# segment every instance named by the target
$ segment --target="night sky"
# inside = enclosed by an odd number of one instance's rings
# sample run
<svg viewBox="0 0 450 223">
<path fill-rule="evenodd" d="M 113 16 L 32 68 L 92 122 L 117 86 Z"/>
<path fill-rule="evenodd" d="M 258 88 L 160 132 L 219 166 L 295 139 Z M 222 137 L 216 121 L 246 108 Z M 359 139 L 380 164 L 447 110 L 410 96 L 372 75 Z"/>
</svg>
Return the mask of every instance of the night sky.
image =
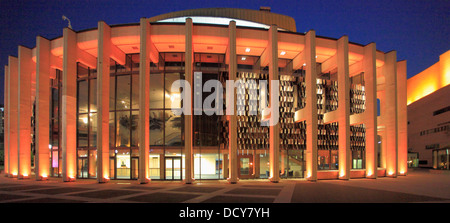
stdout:
<svg viewBox="0 0 450 223">
<path fill-rule="evenodd" d="M 8 55 L 17 56 L 17 45 L 22 45 L 33 48 L 38 35 L 51 39 L 62 35 L 63 28 L 67 26 L 67 22 L 62 20 L 62 15 L 67 16 L 71 21 L 73 29 L 77 31 L 85 29 L 97 27 L 97 22 L 103 20 L 109 25 L 129 23 L 138 23 L 140 18 L 149 17 L 180 10 L 199 8 L 211 8 L 216 7 L 257 9 L 261 6 L 270 6 L 272 12 L 290 16 L 296 20 L 297 32 L 305 32 L 311 29 L 316 30 L 316 35 L 337 38 L 345 35 L 349 35 L 349 41 L 365 45 L 372 42 L 376 43 L 377 49 L 385 52 L 397 50 L 397 60 L 407 60 L 408 78 L 413 76 L 439 61 L 439 55 L 450 49 L 450 0 L 415 1 L 409 0 L 380 0 L 374 1 L 362 0 L 308 1 L 304 0 L 282 1 L 255 1 L 251 0 L 235 1 L 223 0 L 219 1 L 205 0 L 190 1 L 186 0 L 166 1 L 161 0 L 157 1 L 150 0 L 130 1 L 98 0 L 94 1 L 84 0 L 43 0 L 39 1 L 5 0 L 0 0 L 0 104 L 3 104 L 4 72 L 4 67 L 8 62 Z"/>
</svg>

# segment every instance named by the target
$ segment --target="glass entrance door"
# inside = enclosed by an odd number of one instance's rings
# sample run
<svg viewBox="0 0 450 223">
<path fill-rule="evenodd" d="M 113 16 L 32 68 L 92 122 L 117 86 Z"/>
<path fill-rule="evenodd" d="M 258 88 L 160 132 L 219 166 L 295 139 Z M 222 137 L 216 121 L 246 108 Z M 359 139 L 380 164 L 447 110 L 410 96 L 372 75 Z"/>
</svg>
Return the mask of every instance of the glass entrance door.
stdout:
<svg viewBox="0 0 450 223">
<path fill-rule="evenodd" d="M 77 171 L 77 177 L 80 178 L 88 178 L 88 161 L 87 157 L 82 157 L 84 158 L 78 158 Z"/>
<path fill-rule="evenodd" d="M 246 155 L 248 156 L 240 156 L 238 157 L 239 159 L 238 167 L 239 171 L 239 178 L 242 179 L 247 179 L 252 177 L 253 173 L 253 157 L 250 155 Z"/>
<path fill-rule="evenodd" d="M 182 175 L 181 170 L 182 170 L 181 165 L 181 157 L 166 157 L 165 160 L 165 179 L 168 180 L 181 180 Z"/>
</svg>

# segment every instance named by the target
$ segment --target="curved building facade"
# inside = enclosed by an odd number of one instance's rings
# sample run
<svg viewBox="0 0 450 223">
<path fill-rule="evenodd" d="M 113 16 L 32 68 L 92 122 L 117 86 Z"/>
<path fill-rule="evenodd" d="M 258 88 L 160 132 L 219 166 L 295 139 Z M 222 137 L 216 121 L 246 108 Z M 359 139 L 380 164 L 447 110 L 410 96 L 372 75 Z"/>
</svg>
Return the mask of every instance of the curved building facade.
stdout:
<svg viewBox="0 0 450 223">
<path fill-rule="evenodd" d="M 96 28 L 79 31 L 64 27 L 62 36 L 51 40 L 38 36 L 34 49 L 18 46 L 18 57 L 10 56 L 5 71 L 5 174 L 10 177 L 45 179 L 49 177 L 62 177 L 65 182 L 83 178 L 91 178 L 103 183 L 113 179 L 137 179 L 141 184 L 154 180 L 183 180 L 189 184 L 194 180 L 223 179 L 236 183 L 240 179 L 267 179 L 275 183 L 286 178 L 306 178 L 307 180 L 394 177 L 407 174 L 406 121 L 406 61 L 397 61 L 395 50 L 387 53 L 376 50 L 375 43 L 364 45 L 349 42 L 347 35 L 337 39 L 317 36 L 313 29 L 305 34 L 296 32 L 295 21 L 290 17 L 273 13 L 268 9 L 259 10 L 214 8 L 181 11 L 143 19 L 138 23 L 111 26 L 100 20 Z M 238 81 L 246 81 L 242 88 L 227 85 Z M 380 115 L 377 115 L 377 100 L 380 105 Z M 181 86 L 173 85 L 180 80 L 184 81 Z M 215 83 L 214 88 L 208 88 L 208 83 Z M 204 100 L 196 100 L 200 95 Z"/>
</svg>

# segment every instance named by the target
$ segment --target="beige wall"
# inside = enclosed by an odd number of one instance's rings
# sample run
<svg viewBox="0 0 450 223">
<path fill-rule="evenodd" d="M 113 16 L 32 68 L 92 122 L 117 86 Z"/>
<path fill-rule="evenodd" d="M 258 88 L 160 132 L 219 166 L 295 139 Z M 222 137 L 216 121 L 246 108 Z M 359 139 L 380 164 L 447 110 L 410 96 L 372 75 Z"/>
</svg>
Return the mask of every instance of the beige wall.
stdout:
<svg viewBox="0 0 450 223">
<path fill-rule="evenodd" d="M 450 146 L 450 130 L 433 133 L 429 133 L 424 135 L 420 135 L 420 132 L 439 127 L 450 125 L 450 112 L 446 112 L 435 116 L 433 116 L 433 112 L 448 106 L 450 106 L 450 100 L 448 100 L 450 93 L 450 84 L 440 89 L 429 95 L 424 97 L 408 106 L 408 148 L 410 152 L 419 152 L 419 160 L 427 160 L 427 165 L 418 165 L 421 167 L 432 167 L 432 149 L 425 149 L 426 145 L 439 144 L 440 149 L 446 146 Z"/>
</svg>

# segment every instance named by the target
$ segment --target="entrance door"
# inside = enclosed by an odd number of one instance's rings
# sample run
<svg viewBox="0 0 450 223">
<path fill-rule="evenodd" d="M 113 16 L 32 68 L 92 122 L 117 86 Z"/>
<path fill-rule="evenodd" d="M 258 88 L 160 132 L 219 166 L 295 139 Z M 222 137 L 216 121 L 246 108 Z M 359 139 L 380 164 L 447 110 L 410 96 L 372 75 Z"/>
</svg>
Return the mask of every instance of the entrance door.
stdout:
<svg viewBox="0 0 450 223">
<path fill-rule="evenodd" d="M 241 155 L 243 156 L 238 156 L 239 162 L 238 161 L 239 178 L 242 179 L 247 179 L 252 177 L 253 173 L 253 156 L 249 155 Z"/>
<path fill-rule="evenodd" d="M 139 175 L 139 158 L 137 157 L 133 157 L 131 160 L 131 178 L 134 179 L 138 179 Z"/>
<path fill-rule="evenodd" d="M 84 158 L 78 158 L 78 162 L 77 166 L 78 172 L 77 174 L 78 178 L 88 178 L 88 161 L 87 157 L 82 157 Z"/>
<path fill-rule="evenodd" d="M 182 175 L 181 170 L 182 170 L 181 165 L 181 157 L 166 157 L 165 160 L 165 179 L 168 180 L 181 180 Z"/>
</svg>

